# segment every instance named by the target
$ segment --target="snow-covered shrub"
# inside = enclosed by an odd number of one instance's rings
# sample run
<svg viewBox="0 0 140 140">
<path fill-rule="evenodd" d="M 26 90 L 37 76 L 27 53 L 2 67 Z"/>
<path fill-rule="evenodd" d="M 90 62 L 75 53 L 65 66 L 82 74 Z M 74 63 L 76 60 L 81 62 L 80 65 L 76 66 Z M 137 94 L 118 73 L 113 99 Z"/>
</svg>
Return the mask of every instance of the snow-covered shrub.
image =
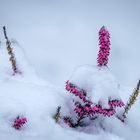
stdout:
<svg viewBox="0 0 140 140">
<path fill-rule="evenodd" d="M 114 115 L 119 116 L 118 112 L 117 112 L 116 108 L 121 107 L 125 106 L 124 105 L 123 101 L 120 99 L 119 94 L 119 88 L 115 78 L 114 77 L 109 71 L 110 70 L 106 67 L 105 67 L 101 69 L 97 66 L 90 66 L 86 65 L 88 66 L 82 66 L 77 68 L 72 75 L 72 77 L 66 83 L 66 89 L 70 95 L 69 102 L 69 108 L 70 112 L 69 116 L 64 117 L 64 122 L 70 126 L 71 127 L 86 126 L 92 122 L 95 121 L 101 121 L 100 119 L 98 120 L 98 118 L 105 117 L 110 117 Z"/>
<path fill-rule="evenodd" d="M 61 112 L 61 119 L 62 119 L 64 123 L 73 128 L 87 126 L 92 124 L 97 126 L 103 123 L 103 119 L 113 116 L 119 119 L 122 114 L 119 113 L 124 111 L 124 107 L 123 109 L 124 104 L 119 95 L 119 85 L 116 80 L 114 76 L 110 73 L 109 69 L 107 66 L 110 47 L 110 37 L 109 33 L 104 26 L 100 29 L 99 34 L 99 42 L 100 48 L 97 60 L 97 66 L 91 66 L 89 65 L 81 66 L 75 69 L 72 75 L 68 81 L 66 83 L 66 88 L 68 95 L 69 93 L 69 97 L 66 101 L 67 107 L 66 111 L 62 110 L 63 114 Z"/>
</svg>

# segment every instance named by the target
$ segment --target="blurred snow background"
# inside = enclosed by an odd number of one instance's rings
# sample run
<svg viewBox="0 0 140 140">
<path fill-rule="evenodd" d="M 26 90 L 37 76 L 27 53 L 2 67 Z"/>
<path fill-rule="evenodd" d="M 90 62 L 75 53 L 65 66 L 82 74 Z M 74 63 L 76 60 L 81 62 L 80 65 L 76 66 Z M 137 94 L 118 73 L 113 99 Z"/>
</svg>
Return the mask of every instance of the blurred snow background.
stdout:
<svg viewBox="0 0 140 140">
<path fill-rule="evenodd" d="M 140 27 L 140 1 L 138 0 L 91 0 L 19 0 L 0 0 L 0 27 L 6 25 L 9 38 L 15 38 L 19 42 L 21 46 L 24 50 L 27 55 L 30 62 L 33 66 L 38 74 L 43 78 L 55 84 L 62 85 L 68 79 L 76 65 L 80 65 L 87 64 L 92 64 L 96 65 L 96 60 L 99 47 L 98 46 L 98 31 L 102 25 L 105 25 L 108 29 L 111 35 L 111 51 L 109 63 L 109 66 L 113 74 L 117 77 L 121 84 L 129 86 L 135 86 L 137 81 L 140 76 L 140 62 L 139 64 L 140 57 L 139 53 L 140 49 L 140 41 L 139 37 Z M 2 29 L 1 27 L 0 32 L 0 39 L 2 42 L 4 41 Z"/>
</svg>

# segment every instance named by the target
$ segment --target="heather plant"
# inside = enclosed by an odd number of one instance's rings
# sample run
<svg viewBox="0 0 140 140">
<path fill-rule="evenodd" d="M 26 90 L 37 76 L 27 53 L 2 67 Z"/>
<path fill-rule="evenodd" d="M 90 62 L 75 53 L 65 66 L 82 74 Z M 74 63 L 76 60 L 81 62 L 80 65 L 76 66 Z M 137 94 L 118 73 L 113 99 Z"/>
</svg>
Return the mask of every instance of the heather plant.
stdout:
<svg viewBox="0 0 140 140">
<path fill-rule="evenodd" d="M 88 100 L 87 94 L 84 90 L 77 87 L 68 81 L 66 83 L 66 90 L 70 93 L 74 95 L 79 98 L 79 101 L 74 101 L 75 107 L 73 111 L 76 113 L 76 121 L 72 119 L 73 118 L 68 116 L 64 117 L 64 122 L 69 126 L 74 128 L 77 127 L 81 126 L 85 126 L 87 124 L 84 121 L 84 119 L 93 120 L 98 119 L 96 118 L 100 115 L 104 115 L 102 116 L 108 117 L 113 116 L 116 112 L 116 108 L 119 107 L 123 107 L 124 105 L 123 101 L 118 99 L 112 100 L 108 100 L 108 102 L 109 108 L 104 108 L 99 104 L 93 103 L 89 98 Z"/>
<path fill-rule="evenodd" d="M 12 124 L 13 128 L 14 128 L 18 130 L 20 130 L 23 126 L 24 125 L 27 123 L 27 119 L 25 117 L 17 116 L 17 117 L 14 121 L 13 126 Z"/>
<path fill-rule="evenodd" d="M 109 53 L 110 49 L 110 35 L 106 28 L 105 27 L 104 25 L 100 30 L 99 33 L 99 43 L 100 47 L 98 56 L 97 60 L 98 64 L 98 66 L 107 66 Z"/>
<path fill-rule="evenodd" d="M 106 101 L 108 107 L 106 107 L 102 105 L 102 101 L 94 102 L 94 96 L 92 101 L 91 97 L 90 97 L 88 92 L 89 92 L 85 86 L 85 84 L 86 84 L 88 88 L 89 85 L 87 84 L 91 84 L 92 80 L 86 80 L 89 82 L 85 83 L 84 85 L 84 89 L 78 86 L 84 83 L 85 81 L 82 81 L 82 77 L 89 79 L 92 75 L 92 70 L 91 70 L 89 75 L 87 74 L 88 77 L 84 76 L 87 71 L 85 71 L 81 74 L 79 79 L 78 80 L 78 84 L 73 80 L 68 80 L 66 83 L 66 91 L 71 94 L 71 106 L 70 112 L 68 115 L 64 115 L 64 117 L 61 113 L 61 120 L 63 120 L 64 124 L 67 124 L 68 126 L 73 128 L 86 126 L 91 124 L 91 123 L 100 121 L 103 119 L 97 119 L 100 118 L 104 118 L 114 116 L 118 119 L 120 119 L 118 116 L 117 112 L 117 108 L 122 108 L 123 110 L 124 104 L 124 103 L 118 95 L 114 97 L 109 96 L 108 96 Z M 108 71 L 107 62 L 108 64 L 108 59 L 110 47 L 110 35 L 106 28 L 103 26 L 99 31 L 99 45 L 100 47 L 98 56 L 97 61 L 97 67 L 91 68 L 92 69 L 96 69 L 95 76 L 96 74 L 98 75 L 94 77 L 101 79 L 97 84 L 95 79 L 95 84 L 102 86 L 102 82 L 104 83 L 103 87 L 99 87 L 102 89 L 101 91 L 107 90 L 102 88 L 106 88 L 106 84 L 108 81 L 110 86 L 109 89 L 112 88 L 110 82 L 112 80 L 109 73 L 109 75 L 106 74 L 106 68 Z M 105 79 L 106 81 L 107 82 L 103 82 Z M 106 67 L 105 72 L 104 71 L 104 67 L 105 69 Z M 77 73 L 78 75 L 81 71 Z M 103 67 L 103 69 L 99 68 Z M 111 93 L 112 95 L 113 96 L 114 94 Z M 95 95 L 99 96 L 96 94 L 95 94 Z M 99 73 L 101 74 L 97 74 L 98 73 Z M 101 123 L 103 122 L 98 122 Z"/>
</svg>

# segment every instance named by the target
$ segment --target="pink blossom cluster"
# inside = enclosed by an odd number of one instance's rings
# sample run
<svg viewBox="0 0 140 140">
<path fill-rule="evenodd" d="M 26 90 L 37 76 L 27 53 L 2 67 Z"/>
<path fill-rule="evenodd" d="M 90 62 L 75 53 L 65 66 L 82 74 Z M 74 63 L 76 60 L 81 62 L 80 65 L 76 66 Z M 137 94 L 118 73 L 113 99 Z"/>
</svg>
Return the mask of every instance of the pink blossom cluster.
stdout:
<svg viewBox="0 0 140 140">
<path fill-rule="evenodd" d="M 19 130 L 26 122 L 27 124 L 27 119 L 24 117 L 22 117 L 18 116 L 14 121 L 13 128 L 14 126 L 14 128 Z"/>
<path fill-rule="evenodd" d="M 114 113 L 115 115 L 115 109 L 111 107 L 108 109 L 104 109 L 99 105 L 92 106 L 87 104 L 83 106 L 80 105 L 80 104 L 75 106 L 77 107 L 73 110 L 77 113 L 77 114 L 79 117 L 86 116 L 90 116 L 91 117 L 95 115 L 96 114 L 103 114 L 104 116 L 108 116 L 109 117 L 113 115 Z"/>
<path fill-rule="evenodd" d="M 66 90 L 70 92 L 71 93 L 72 93 L 76 96 L 77 96 L 81 99 L 82 99 L 84 103 L 86 102 L 90 102 L 86 99 L 87 97 L 86 96 L 86 92 L 83 90 L 81 90 L 72 84 L 68 82 L 70 81 L 66 81 Z"/>
<path fill-rule="evenodd" d="M 109 101 L 108 104 L 112 107 L 120 107 L 124 106 L 124 103 L 120 100 L 111 100 L 113 101 Z"/>
<path fill-rule="evenodd" d="M 113 116 L 111 115 L 115 114 L 115 107 L 120 107 L 124 106 L 124 103 L 120 100 L 109 100 L 108 103 L 110 107 L 109 109 L 103 109 L 101 105 L 94 104 L 90 101 L 85 98 L 87 98 L 86 96 L 86 92 L 82 90 L 81 90 L 72 84 L 68 81 L 66 83 L 66 90 L 69 91 L 69 92 L 74 94 L 74 95 L 79 97 L 85 104 L 83 107 L 79 102 L 76 102 L 75 105 L 76 106 L 74 110 L 78 115 L 80 117 L 84 116 L 85 115 L 93 116 L 95 114 L 102 114 L 109 117 L 109 116 Z"/>
<path fill-rule="evenodd" d="M 83 117 L 84 115 L 88 115 L 87 114 L 90 110 L 87 111 L 85 106 L 83 106 L 78 102 L 75 103 L 76 106 L 74 110 L 78 115 L 79 117 Z"/>
<path fill-rule="evenodd" d="M 100 29 L 99 34 L 99 42 L 100 48 L 97 60 L 98 64 L 98 66 L 106 66 L 108 62 L 108 59 L 110 47 L 110 34 L 109 33 L 104 26 Z"/>
<path fill-rule="evenodd" d="M 92 107 L 90 107 L 87 109 L 92 111 L 91 114 L 92 115 L 97 114 L 95 113 L 99 114 L 103 114 L 104 116 L 108 116 L 109 117 L 113 115 L 114 113 L 115 115 L 115 109 L 111 108 L 111 107 L 108 109 L 103 109 L 100 105 L 96 105 Z"/>
</svg>

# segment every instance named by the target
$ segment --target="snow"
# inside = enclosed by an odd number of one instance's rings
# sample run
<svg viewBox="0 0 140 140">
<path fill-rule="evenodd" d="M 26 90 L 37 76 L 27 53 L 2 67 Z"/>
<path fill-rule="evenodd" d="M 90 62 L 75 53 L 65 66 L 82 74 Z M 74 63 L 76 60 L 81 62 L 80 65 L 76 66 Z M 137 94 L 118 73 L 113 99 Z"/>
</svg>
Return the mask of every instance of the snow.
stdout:
<svg viewBox="0 0 140 140">
<path fill-rule="evenodd" d="M 18 66 L 22 73 L 22 75 L 17 75 L 13 76 L 8 54 L 7 53 L 4 43 L 0 49 L 0 61 L 1 59 L 0 68 L 0 83 L 1 87 L 0 100 L 0 139 L 3 140 L 21 140 L 55 140 L 59 139 L 76 140 L 89 140 L 93 139 L 98 140 L 125 140 L 129 139 L 134 140 L 139 140 L 140 136 L 139 132 L 140 130 L 140 124 L 139 120 L 140 116 L 139 109 L 140 104 L 138 101 L 136 104 L 130 112 L 129 111 L 128 118 L 126 124 L 121 123 L 119 120 L 113 117 L 109 118 L 104 121 L 103 128 L 105 125 L 106 130 L 99 129 L 92 125 L 88 127 L 83 129 L 79 128 L 78 131 L 70 128 L 68 126 L 56 124 L 52 117 L 55 114 L 57 106 L 65 107 L 65 111 L 67 110 L 68 104 L 65 102 L 69 99 L 67 93 L 64 88 L 58 87 L 45 80 L 40 78 L 32 67 L 28 62 L 25 56 L 26 56 L 22 48 L 16 44 L 12 44 L 15 54 Z M 124 87 L 118 86 L 118 82 L 110 72 L 108 68 L 99 69 L 95 66 L 85 65 L 87 66 L 79 66 L 73 73 L 71 78 L 70 76 L 70 81 L 84 89 L 88 91 L 93 99 L 98 101 L 99 100 L 105 99 L 109 96 L 115 97 L 116 93 L 118 97 L 118 94 L 126 102 L 132 92 L 132 88 L 128 87 Z M 27 118 L 27 122 L 21 130 L 16 130 L 11 126 L 18 114 Z"/>
<path fill-rule="evenodd" d="M 16 57 L 18 64 L 19 68 L 22 72 L 22 75 L 17 75 L 13 76 L 11 66 L 8 59 L 8 54 L 7 54 L 5 46 L 3 45 L 0 52 L 1 56 L 1 60 L 3 60 L 0 69 L 1 70 L 0 77 L 1 92 L 0 97 L 0 116 L 1 120 L 0 133 L 0 139 L 7 139 L 12 137 L 12 139 L 17 139 L 15 138 L 16 132 L 18 135 L 16 136 L 18 140 L 20 136 L 21 135 L 25 135 L 25 138 L 30 137 L 34 137 L 40 135 L 44 129 L 47 121 L 48 120 L 52 117 L 55 110 L 59 103 L 61 105 L 62 99 L 63 101 L 63 97 L 62 95 L 60 96 L 61 92 L 60 88 L 57 88 L 52 85 L 48 82 L 38 77 L 32 69 L 26 60 L 21 56 L 22 52 L 20 48 L 16 49 L 16 53 L 14 54 L 18 53 L 17 57 Z M 27 118 L 28 123 L 26 128 L 23 128 L 26 130 L 21 130 L 21 132 L 17 132 L 17 130 L 14 130 L 11 126 L 14 120 L 18 115 L 21 115 Z M 42 129 L 39 129 L 41 125 Z M 16 48 L 14 45 L 14 49 Z"/>
<path fill-rule="evenodd" d="M 24 49 L 15 42 L 12 43 L 17 62 L 18 67 L 21 71 L 23 75 L 17 75 L 13 76 L 11 66 L 4 42 L 1 43 L 0 50 L 0 91 L 0 140 L 47 140 L 45 139 L 52 140 L 62 139 L 71 140 L 92 140 L 90 139 L 99 140 L 129 140 L 127 139 L 136 140 L 140 140 L 140 120 L 139 122 L 140 114 L 140 108 L 139 110 L 140 102 L 139 103 L 140 98 L 139 96 L 136 103 L 129 112 L 127 121 L 124 124 L 114 117 L 112 117 L 105 119 L 103 124 L 101 124 L 105 130 L 99 128 L 94 125 L 90 125 L 89 127 L 76 129 L 72 129 L 65 125 L 66 124 L 61 125 L 57 124 L 53 119 L 53 115 L 54 115 L 58 106 L 62 106 L 64 110 L 61 112 L 67 114 L 69 105 L 70 105 L 68 101 L 70 99 L 67 93 L 64 88 L 53 85 L 48 81 L 44 79 L 40 78 L 28 60 L 28 56 L 25 54 Z M 95 66 L 87 65 L 76 67 L 73 73 L 69 80 L 76 85 L 85 90 L 89 93 L 88 95 L 94 102 L 98 102 L 102 101 L 103 106 L 107 107 L 106 103 L 108 98 L 115 98 L 115 99 L 119 97 L 126 103 L 130 96 L 133 91 L 132 87 L 121 86 L 113 74 L 112 75 L 109 68 L 104 68 L 100 69 Z M 19 115 L 23 116 L 27 118 L 27 124 L 19 131 L 10 126 L 12 126 L 14 119 Z M 40 67 L 39 63 L 35 64 Z"/>
<path fill-rule="evenodd" d="M 110 0 L 106 1 L 89 2 L 89 1 L 67 1 L 60 0 L 59 2 L 53 1 L 23 1 L 13 0 L 11 1 L 1 0 L 0 8 L 1 26 L 6 25 L 9 37 L 15 37 L 24 46 L 24 50 L 14 39 L 12 45 L 16 58 L 18 67 L 21 71 L 22 75 L 13 76 L 11 66 L 4 42 L 2 29 L 0 32 L 0 113 L 0 140 L 55 140 L 59 139 L 74 140 L 130 140 L 140 140 L 140 112 L 140 95 L 128 114 L 128 118 L 126 122 L 122 123 L 117 119 L 113 117 L 105 119 L 102 126 L 106 128 L 105 130 L 99 128 L 94 125 L 84 128 L 72 129 L 64 124 L 62 125 L 55 123 L 52 117 L 55 113 L 58 106 L 62 106 L 62 112 L 64 115 L 69 113 L 69 108 L 71 104 L 69 93 L 65 91 L 64 86 L 65 86 L 64 81 L 69 80 L 78 86 L 84 89 L 89 93 L 88 96 L 95 102 L 102 101 L 103 106 L 107 108 L 107 98 L 117 98 L 119 97 L 126 103 L 133 91 L 135 85 L 139 76 L 139 69 L 140 65 L 138 61 L 140 57 L 139 52 L 139 47 L 138 43 L 140 30 L 139 25 L 140 24 L 139 15 L 140 6 L 139 1 L 117 1 L 115 2 Z M 109 64 L 109 68 L 99 69 L 95 66 L 87 65 L 77 67 L 70 78 L 69 77 L 74 67 L 78 65 L 89 64 L 95 64 L 98 50 L 98 29 L 105 24 L 107 26 L 111 34 L 111 60 Z M 13 121 L 19 115 L 26 117 L 28 121 L 20 131 L 16 130 L 12 127 Z M 118 84 L 121 83 L 134 86 L 133 87 L 129 87 Z M 29 64 L 29 59 L 33 63 Z M 54 86 L 50 81 L 56 84 Z M 64 87 L 56 87 L 60 85 Z"/>
<path fill-rule="evenodd" d="M 82 89 L 86 91 L 88 97 L 91 98 L 91 101 L 97 104 L 100 103 L 101 103 L 104 108 L 108 108 L 108 99 L 114 100 L 112 99 L 118 99 L 119 97 L 119 85 L 116 79 L 111 73 L 107 67 L 100 67 L 89 65 L 84 66 L 80 66 L 75 69 L 70 79 L 69 79 L 71 83 L 72 83 Z"/>
</svg>

